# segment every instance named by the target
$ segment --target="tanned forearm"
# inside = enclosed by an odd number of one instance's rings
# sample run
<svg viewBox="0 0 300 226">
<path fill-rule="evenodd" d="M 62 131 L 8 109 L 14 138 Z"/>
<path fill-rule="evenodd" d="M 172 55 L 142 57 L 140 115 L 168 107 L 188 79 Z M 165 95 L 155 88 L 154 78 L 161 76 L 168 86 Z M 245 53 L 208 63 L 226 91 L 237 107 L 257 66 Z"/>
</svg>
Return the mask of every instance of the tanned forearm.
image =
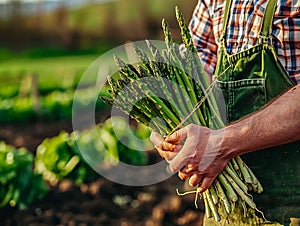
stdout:
<svg viewBox="0 0 300 226">
<path fill-rule="evenodd" d="M 259 111 L 248 116 L 230 125 L 225 128 L 225 138 L 222 146 L 229 156 L 233 157 L 239 155 L 287 143 L 300 140 L 300 85 L 296 86 L 279 97 L 271 103 Z"/>
</svg>

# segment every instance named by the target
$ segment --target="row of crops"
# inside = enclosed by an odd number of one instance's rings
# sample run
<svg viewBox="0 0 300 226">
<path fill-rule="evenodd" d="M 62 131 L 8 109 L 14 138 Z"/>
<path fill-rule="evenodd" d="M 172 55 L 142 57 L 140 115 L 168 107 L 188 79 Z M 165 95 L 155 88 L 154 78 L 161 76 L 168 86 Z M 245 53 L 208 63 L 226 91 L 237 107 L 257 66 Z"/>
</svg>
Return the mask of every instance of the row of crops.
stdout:
<svg viewBox="0 0 300 226">
<path fill-rule="evenodd" d="M 83 74 L 88 67 L 98 56 L 96 55 L 85 55 L 81 56 L 49 57 L 38 59 L 22 58 L 0 61 L 0 123 L 18 123 L 31 122 L 37 120 L 52 120 L 50 121 L 70 119 L 71 117 L 74 94 L 78 84 Z M 93 92 L 93 84 L 86 84 L 86 87 L 80 91 L 80 99 L 78 99 L 76 104 L 86 106 L 91 101 L 97 101 L 92 98 Z M 102 109 L 104 106 L 98 98 L 96 105 L 97 110 Z"/>
<path fill-rule="evenodd" d="M 31 122 L 35 120 L 59 120 L 70 119 L 72 115 L 72 106 L 74 103 L 73 99 L 76 87 L 75 85 L 67 87 L 61 87 L 61 88 L 45 86 L 37 86 L 34 81 L 34 77 L 31 76 L 22 78 L 25 82 L 20 84 L 16 84 L 2 87 L 0 91 L 0 122 L 5 123 L 12 123 Z M 80 90 L 80 99 L 76 99 L 76 105 L 84 107 L 94 100 L 93 87 L 87 87 L 87 88 Z M 100 99 L 96 99 L 96 110 L 98 110 L 105 107 L 103 103 Z"/>
<path fill-rule="evenodd" d="M 78 185 L 95 180 L 100 176 L 90 166 L 78 148 L 78 146 L 85 145 L 88 147 L 89 153 L 98 163 L 98 167 L 117 164 L 120 161 L 134 165 L 145 165 L 148 161 L 147 153 L 131 149 L 127 147 L 117 138 L 112 125 L 112 120 L 118 120 L 118 123 L 126 123 L 122 118 L 114 116 L 116 118 L 110 118 L 103 123 L 99 124 L 92 128 L 80 132 L 76 131 L 69 133 L 63 131 L 58 135 L 54 137 L 45 139 L 38 147 L 35 155 L 24 148 L 17 149 L 2 142 L 0 144 L 0 207 L 4 207 L 9 206 L 23 209 L 34 202 L 43 198 L 47 193 L 51 186 L 55 186 L 58 182 L 64 179 L 68 179 Z M 150 144 L 148 140 L 143 138 L 149 136 L 150 131 L 145 127 L 140 125 L 137 127 L 133 127 L 132 131 L 141 141 L 139 148 L 143 148 L 148 149 Z M 128 131 L 125 131 L 120 135 L 128 139 Z"/>
<path fill-rule="evenodd" d="M 74 94 L 75 91 L 70 89 L 71 90 L 60 91 L 56 90 L 49 93 L 47 95 L 35 97 L 31 95 L 27 96 L 17 96 L 9 98 L 0 99 L 0 122 L 7 123 L 25 122 L 29 122 L 40 119 L 43 120 L 57 120 L 70 119 L 72 115 L 72 109 Z M 93 100 L 93 90 L 88 88 L 80 92 L 83 93 L 82 94 L 80 99 L 76 101 L 77 106 L 85 106 L 90 103 L 88 102 Z M 96 105 L 96 109 L 100 109 L 105 107 L 101 100 L 97 98 Z"/>
</svg>

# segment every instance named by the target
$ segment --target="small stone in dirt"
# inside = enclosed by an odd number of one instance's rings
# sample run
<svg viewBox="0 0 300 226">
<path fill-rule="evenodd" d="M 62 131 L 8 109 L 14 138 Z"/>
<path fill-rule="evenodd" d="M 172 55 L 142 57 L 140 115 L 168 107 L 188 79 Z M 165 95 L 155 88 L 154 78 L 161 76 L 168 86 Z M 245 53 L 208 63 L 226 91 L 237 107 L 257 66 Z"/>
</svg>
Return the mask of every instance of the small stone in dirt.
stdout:
<svg viewBox="0 0 300 226">
<path fill-rule="evenodd" d="M 120 225 L 123 226 L 130 226 L 133 225 L 129 223 L 131 222 L 129 222 L 125 219 L 121 219 L 121 221 Z"/>
<path fill-rule="evenodd" d="M 115 195 L 112 200 L 113 200 L 114 204 L 118 206 L 123 207 L 125 206 L 132 201 L 132 200 L 131 196 L 127 195 L 122 196 L 120 195 Z"/>
<path fill-rule="evenodd" d="M 76 226 L 76 222 L 73 220 L 72 220 L 68 222 L 68 226 Z"/>
<path fill-rule="evenodd" d="M 49 216 L 53 216 L 54 212 L 53 214 L 53 210 L 49 209 L 50 210 L 47 210 L 44 212 L 44 216 L 51 217 Z"/>
<path fill-rule="evenodd" d="M 181 209 L 182 205 L 181 207 L 182 202 L 180 198 L 177 196 L 173 196 L 168 200 L 167 204 L 169 204 L 165 206 L 167 206 L 167 210 L 172 213 L 174 213 L 178 212 Z"/>
<path fill-rule="evenodd" d="M 190 210 L 187 210 L 182 217 L 181 217 L 177 220 L 177 224 L 180 225 L 189 225 L 194 222 L 197 221 L 199 222 L 199 226 L 202 221 L 201 218 L 202 220 L 202 214 L 200 212 L 198 213 L 194 211 Z"/>
<path fill-rule="evenodd" d="M 154 195 L 151 194 L 147 192 L 141 192 L 140 194 L 139 192 L 137 199 L 141 202 L 149 202 L 154 200 Z"/>
<path fill-rule="evenodd" d="M 140 202 L 139 201 L 135 199 L 136 200 L 133 200 L 130 204 L 132 208 L 138 208 L 140 206 Z"/>
<path fill-rule="evenodd" d="M 160 222 L 155 221 L 154 219 L 150 219 L 145 222 L 145 226 L 162 226 L 162 223 Z"/>
<path fill-rule="evenodd" d="M 155 221 L 161 222 L 163 219 L 165 215 L 165 210 L 163 205 L 158 205 L 154 207 L 152 213 L 152 219 Z"/>
<path fill-rule="evenodd" d="M 41 208 L 36 208 L 35 210 L 35 214 L 38 216 L 39 216 L 43 213 L 42 212 Z"/>
<path fill-rule="evenodd" d="M 88 189 L 88 185 L 86 184 L 82 184 L 81 186 L 80 184 L 80 189 L 82 193 L 87 193 L 89 188 Z"/>
<path fill-rule="evenodd" d="M 69 180 L 62 180 L 59 184 L 59 190 L 63 192 L 69 191 L 73 188 L 74 184 Z"/>
<path fill-rule="evenodd" d="M 99 193 L 101 186 L 101 185 L 100 181 L 96 181 L 96 182 L 91 183 L 88 189 L 90 194 L 95 195 L 98 193 Z"/>
</svg>

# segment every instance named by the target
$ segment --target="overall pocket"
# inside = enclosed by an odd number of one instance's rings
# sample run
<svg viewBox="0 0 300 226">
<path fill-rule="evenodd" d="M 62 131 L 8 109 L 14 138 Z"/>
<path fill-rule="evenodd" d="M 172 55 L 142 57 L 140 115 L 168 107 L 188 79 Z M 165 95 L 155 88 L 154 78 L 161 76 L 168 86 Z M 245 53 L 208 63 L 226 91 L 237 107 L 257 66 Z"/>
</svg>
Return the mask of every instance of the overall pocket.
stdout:
<svg viewBox="0 0 300 226">
<path fill-rule="evenodd" d="M 257 78 L 255 79 L 244 79 L 235 81 L 231 81 L 225 82 L 217 80 L 217 86 L 223 93 L 226 106 L 227 123 L 237 120 L 242 117 L 259 109 L 266 104 L 266 97 L 265 80 L 262 78 Z"/>
</svg>

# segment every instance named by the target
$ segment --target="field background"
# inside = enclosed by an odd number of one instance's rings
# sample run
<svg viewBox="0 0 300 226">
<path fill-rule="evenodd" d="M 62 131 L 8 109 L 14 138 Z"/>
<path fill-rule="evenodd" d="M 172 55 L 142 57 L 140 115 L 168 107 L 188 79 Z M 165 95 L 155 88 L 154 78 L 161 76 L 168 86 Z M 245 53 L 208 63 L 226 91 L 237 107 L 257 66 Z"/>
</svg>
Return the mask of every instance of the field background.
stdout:
<svg viewBox="0 0 300 226">
<path fill-rule="evenodd" d="M 111 49 L 128 42 L 149 39 L 163 40 L 161 25 L 162 18 L 168 19 L 175 42 L 180 43 L 178 26 L 175 17 L 174 9 L 177 4 L 188 21 L 197 1 L 167 0 L 121 0 L 104 2 L 100 3 L 92 0 L 82 1 L 80 6 L 71 3 L 65 4 L 58 3 L 50 10 L 42 4 L 38 5 L 31 3 L 22 4 L 17 0 L 12 0 L 8 5 L 0 4 L 0 141 L 15 148 L 25 148 L 35 156 L 38 148 L 45 139 L 59 136 L 62 131 L 72 134 L 71 111 L 74 91 L 85 70 L 102 54 Z M 100 176 L 93 180 L 85 181 L 79 184 L 65 177 L 56 184 L 47 184 L 49 191 L 42 199 L 34 202 L 21 210 L 17 206 L 7 205 L 0 208 L 0 225 L 103 225 L 201 225 L 203 208 L 200 203 L 200 209 L 196 210 L 193 203 L 193 196 L 180 197 L 176 195 L 175 188 L 181 188 L 185 185 L 175 176 L 166 181 L 155 185 L 140 187 L 130 187 L 121 185 L 108 181 Z M 109 116 L 109 108 L 100 101 L 97 105 L 96 121 L 102 124 Z M 147 157 L 150 164 L 161 160 L 154 152 L 149 152 Z M 0 192 L 0 198 L 5 194 L 7 184 L 2 184 L 3 188 Z M 88 90 L 82 95 L 88 99 Z M 132 156 L 128 155 L 127 161 L 132 161 Z"/>
</svg>

